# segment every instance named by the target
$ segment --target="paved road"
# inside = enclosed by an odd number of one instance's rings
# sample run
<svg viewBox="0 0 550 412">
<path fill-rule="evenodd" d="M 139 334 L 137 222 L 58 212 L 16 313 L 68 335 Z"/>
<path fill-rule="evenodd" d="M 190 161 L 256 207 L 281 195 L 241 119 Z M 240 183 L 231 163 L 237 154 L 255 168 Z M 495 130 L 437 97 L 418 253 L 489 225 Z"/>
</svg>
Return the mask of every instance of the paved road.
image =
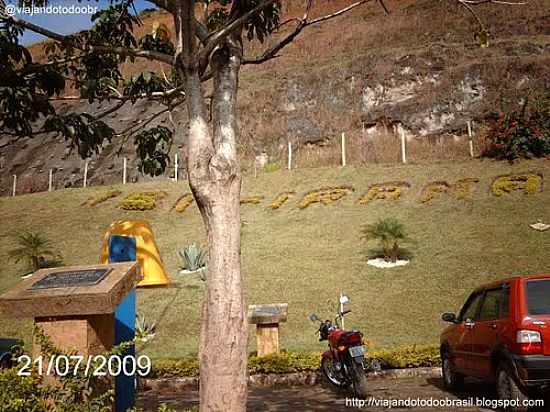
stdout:
<svg viewBox="0 0 550 412">
<path fill-rule="evenodd" d="M 336 392 L 323 386 L 306 387 L 252 388 L 249 393 L 248 410 L 254 412 L 258 411 L 275 412 L 290 412 L 307 411 L 334 412 L 358 410 L 373 412 L 389 411 L 388 407 L 380 406 L 367 406 L 360 408 L 349 405 L 351 401 L 350 394 L 342 391 Z M 479 398 L 494 399 L 496 396 L 491 386 L 470 382 L 466 384 L 464 393 L 454 394 L 443 391 L 440 378 L 412 378 L 410 379 L 389 379 L 371 380 L 369 391 L 372 397 L 378 400 L 399 399 L 436 399 L 440 400 L 451 399 L 465 401 L 470 398 Z M 150 392 L 141 393 L 138 405 L 146 411 L 155 411 L 155 405 L 164 403 L 178 410 L 182 410 L 198 404 L 198 393 L 193 391 L 186 392 L 179 394 L 162 394 Z M 395 412 L 408 411 L 425 412 L 429 411 L 462 412 L 485 412 L 493 409 L 478 407 L 469 407 L 464 405 L 460 407 L 442 407 L 438 408 L 420 407 L 394 407 L 390 410 Z M 348 396 L 348 405 L 344 404 Z"/>
</svg>

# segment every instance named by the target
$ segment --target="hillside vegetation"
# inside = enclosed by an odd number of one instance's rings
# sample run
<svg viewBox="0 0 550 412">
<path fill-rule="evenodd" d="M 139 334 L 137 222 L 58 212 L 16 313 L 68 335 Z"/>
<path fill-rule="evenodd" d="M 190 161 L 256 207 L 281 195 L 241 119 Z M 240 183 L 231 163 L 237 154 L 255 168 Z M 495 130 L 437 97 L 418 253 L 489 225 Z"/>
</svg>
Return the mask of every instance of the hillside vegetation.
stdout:
<svg viewBox="0 0 550 412">
<path fill-rule="evenodd" d="M 496 196 L 490 189 L 495 178 L 504 174 L 531 171 L 542 174 L 545 180 L 550 173 L 549 160 L 525 161 L 514 164 L 473 160 L 464 162 L 392 166 L 376 165 L 363 168 L 324 168 L 266 173 L 243 179 L 242 200 L 260 196 L 242 207 L 242 262 L 247 285 L 246 293 L 249 304 L 289 302 L 289 321 L 282 325 L 282 345 L 284 349 L 313 350 L 323 347 L 314 335 L 315 327 L 307 316 L 314 311 L 324 318 L 333 316 L 337 296 L 343 291 L 351 297 L 351 311 L 346 326 L 360 328 L 371 343 L 378 348 L 418 343 L 437 343 L 438 335 L 444 325 L 439 318 L 443 311 L 458 310 L 469 292 L 480 283 L 512 275 L 549 272 L 550 232 L 536 232 L 527 226 L 539 220 L 550 222 L 550 191 L 547 187 L 529 194 L 518 192 Z M 118 219 L 146 219 L 152 224 L 161 253 L 173 282 L 170 288 L 139 290 L 137 310 L 158 325 L 156 338 L 140 350 L 156 358 L 175 357 L 197 352 L 200 323 L 200 307 L 204 286 L 198 275 L 179 275 L 177 250 L 193 242 L 205 243 L 205 236 L 201 218 L 194 202 L 181 214 L 172 209 L 176 201 L 189 190 L 186 183 L 164 182 L 115 186 L 124 193 L 93 206 L 84 205 L 90 199 L 105 195 L 109 187 L 64 190 L 0 199 L 0 293 L 16 284 L 25 268 L 7 261 L 8 251 L 15 246 L 12 235 L 26 230 L 43 232 L 62 253 L 67 265 L 98 263 L 102 237 L 110 223 Z M 383 217 L 397 217 L 415 242 L 407 246 L 414 257 L 409 265 L 391 269 L 377 269 L 366 264 L 367 247 L 360 239 L 361 226 Z M 479 178 L 471 199 L 458 200 L 455 195 L 437 194 L 431 202 L 420 202 L 423 186 L 435 180 L 453 183 L 462 178 Z M 159 200 L 156 209 L 144 212 L 119 210 L 116 205 L 131 192 L 162 189 L 168 196 Z M 411 184 L 397 200 L 376 200 L 364 205 L 358 202 L 373 183 L 403 181 Z M 350 186 L 355 190 L 332 204 L 313 203 L 301 210 L 298 206 L 305 195 L 316 188 Z M 0 317 L 0 336 L 19 336 L 30 342 L 31 320 L 21 321 Z M 278 194 L 285 191 L 297 192 L 277 210 L 266 208 Z M 254 333 L 251 329 L 250 350 L 255 350 Z"/>
</svg>

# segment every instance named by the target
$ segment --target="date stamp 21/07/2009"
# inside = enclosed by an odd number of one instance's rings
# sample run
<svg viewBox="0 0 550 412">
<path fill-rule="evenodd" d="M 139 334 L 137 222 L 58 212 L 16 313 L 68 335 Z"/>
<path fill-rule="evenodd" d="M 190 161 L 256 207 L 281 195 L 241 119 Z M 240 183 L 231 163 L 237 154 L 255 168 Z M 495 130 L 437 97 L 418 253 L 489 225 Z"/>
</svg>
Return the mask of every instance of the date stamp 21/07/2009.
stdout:
<svg viewBox="0 0 550 412">
<path fill-rule="evenodd" d="M 102 355 L 85 356 L 81 355 L 53 355 L 49 357 L 44 357 L 41 355 L 33 359 L 28 355 L 22 355 L 17 358 L 20 365 L 17 372 L 19 376 L 30 376 L 34 367 L 40 376 L 58 376 L 62 377 L 71 375 L 76 376 L 82 374 L 87 377 L 92 376 L 100 377 L 103 376 L 111 376 L 115 377 L 120 375 L 133 376 L 136 374 L 143 377 L 148 375 L 151 371 L 152 366 L 151 359 L 145 355 L 141 355 L 137 357 L 130 355 L 112 355 L 108 356 Z"/>
</svg>

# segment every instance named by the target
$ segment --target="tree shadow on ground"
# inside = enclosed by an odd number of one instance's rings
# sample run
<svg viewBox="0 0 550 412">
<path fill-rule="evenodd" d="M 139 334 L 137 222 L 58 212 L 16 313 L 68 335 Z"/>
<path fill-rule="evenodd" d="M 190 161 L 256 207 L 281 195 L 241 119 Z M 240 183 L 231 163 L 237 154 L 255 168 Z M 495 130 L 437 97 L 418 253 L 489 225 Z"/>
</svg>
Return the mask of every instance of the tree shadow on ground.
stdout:
<svg viewBox="0 0 550 412">
<path fill-rule="evenodd" d="M 254 388 L 249 390 L 247 409 L 249 411 L 276 412 L 303 411 L 336 412 L 350 412 L 358 409 L 346 405 L 346 397 L 350 399 L 351 395 L 341 391 L 334 392 L 320 386 L 311 387 L 288 387 L 266 388 Z M 173 394 L 154 394 L 146 392 L 141 395 L 138 404 L 145 412 L 156 411 L 159 405 L 164 404 L 179 411 L 187 409 L 198 405 L 198 391 L 190 391 L 185 393 Z"/>
</svg>

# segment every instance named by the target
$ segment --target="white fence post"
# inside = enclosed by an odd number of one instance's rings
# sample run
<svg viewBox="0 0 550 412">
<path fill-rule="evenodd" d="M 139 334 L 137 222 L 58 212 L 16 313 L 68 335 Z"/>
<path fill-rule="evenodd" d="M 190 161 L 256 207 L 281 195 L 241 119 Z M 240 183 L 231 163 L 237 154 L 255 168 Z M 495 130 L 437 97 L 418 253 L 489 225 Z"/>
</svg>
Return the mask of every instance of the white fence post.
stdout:
<svg viewBox="0 0 550 412">
<path fill-rule="evenodd" d="M 127 160 L 125 156 L 123 159 L 123 184 L 126 184 L 127 176 Z"/>
<path fill-rule="evenodd" d="M 346 133 L 342 132 L 341 137 L 341 153 L 342 161 L 341 159 L 342 167 L 344 167 L 346 166 L 346 143 L 345 134 Z"/>
<path fill-rule="evenodd" d="M 49 172 L 48 190 L 50 193 L 53 189 L 53 169 L 50 169 Z"/>
<path fill-rule="evenodd" d="M 474 156 L 473 139 L 472 122 L 473 121 L 469 120 L 467 122 L 469 141 L 469 147 L 470 155 L 473 159 Z"/>
<path fill-rule="evenodd" d="M 175 173 L 174 178 L 177 183 L 178 179 L 178 155 L 176 152 L 175 157 Z"/>
<path fill-rule="evenodd" d="M 292 166 L 292 146 L 290 141 L 288 141 L 288 170 L 291 170 Z"/>
<path fill-rule="evenodd" d="M 407 163 L 406 156 L 406 146 L 405 131 L 402 129 L 400 129 L 401 145 L 401 152 L 402 162 L 403 164 Z"/>
<path fill-rule="evenodd" d="M 84 172 L 83 187 L 85 188 L 87 187 L 87 183 L 88 165 L 88 161 L 86 161 L 85 164 L 84 168 Z"/>
<path fill-rule="evenodd" d="M 17 177 L 17 175 L 13 175 L 13 183 L 12 196 L 13 198 L 16 194 Z"/>
</svg>

